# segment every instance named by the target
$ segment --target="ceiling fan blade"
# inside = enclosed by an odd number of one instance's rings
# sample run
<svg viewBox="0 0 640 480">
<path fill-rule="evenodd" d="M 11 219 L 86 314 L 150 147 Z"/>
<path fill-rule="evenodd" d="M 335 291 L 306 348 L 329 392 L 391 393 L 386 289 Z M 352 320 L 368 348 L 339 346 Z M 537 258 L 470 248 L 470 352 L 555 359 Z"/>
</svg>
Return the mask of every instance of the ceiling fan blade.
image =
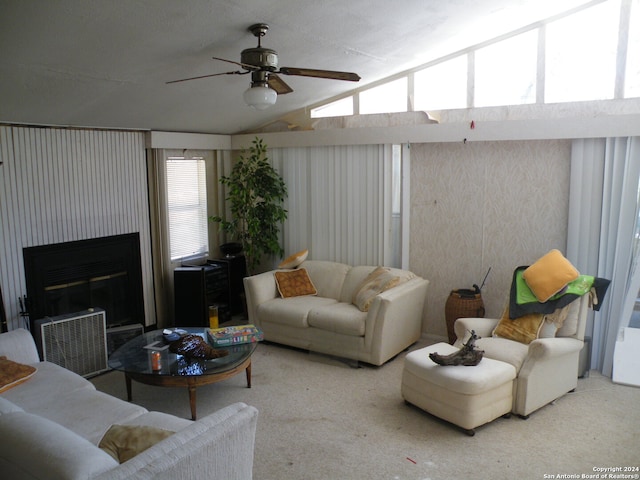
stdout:
<svg viewBox="0 0 640 480">
<path fill-rule="evenodd" d="M 187 78 L 176 80 L 166 82 L 166 84 L 178 83 L 181 82 L 199 79 L 217 76 L 223 75 L 238 74 L 240 75 L 245 74 L 250 72 L 235 71 L 231 71 L 229 72 L 225 72 L 213 74 L 199 76 Z"/>
<path fill-rule="evenodd" d="M 282 95 L 293 92 L 293 90 L 282 78 L 277 75 L 273 73 L 269 75 L 268 83 L 269 87 L 276 91 L 278 95 Z"/>
<path fill-rule="evenodd" d="M 259 70 L 260 68 L 259 66 L 247 64 L 226 59 L 218 57 L 212 57 L 212 59 L 226 62 L 238 65 L 248 70 Z"/>
<path fill-rule="evenodd" d="M 357 73 L 334 71 L 302 68 L 286 67 L 281 67 L 278 73 L 289 75 L 305 76 L 310 77 L 351 81 L 358 82 L 361 78 Z"/>
</svg>

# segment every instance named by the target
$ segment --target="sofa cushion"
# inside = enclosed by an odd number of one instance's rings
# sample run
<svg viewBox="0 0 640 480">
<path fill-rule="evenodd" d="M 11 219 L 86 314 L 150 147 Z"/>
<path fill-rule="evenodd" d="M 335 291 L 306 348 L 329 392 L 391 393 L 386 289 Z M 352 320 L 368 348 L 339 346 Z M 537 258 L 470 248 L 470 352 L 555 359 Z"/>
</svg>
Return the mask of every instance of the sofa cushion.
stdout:
<svg viewBox="0 0 640 480">
<path fill-rule="evenodd" d="M 36 368 L 32 366 L 19 363 L 9 360 L 5 356 L 0 356 L 0 393 L 8 390 L 26 381 L 34 375 L 36 371 Z"/>
<path fill-rule="evenodd" d="M 398 285 L 401 281 L 400 277 L 394 275 L 386 268 L 382 267 L 378 267 L 369 274 L 357 289 L 353 297 L 353 304 L 363 312 L 367 312 L 375 296 Z"/>
<path fill-rule="evenodd" d="M 33 337 L 30 332 L 22 328 L 3 333 L 0 340 L 0 356 L 6 356 L 8 359 L 25 364 L 34 364 L 40 361 L 39 355 Z"/>
<path fill-rule="evenodd" d="M 282 261 L 278 266 L 278 268 L 283 269 L 289 269 L 296 268 L 305 261 L 308 255 L 308 251 L 306 249 L 295 253 L 291 255 Z"/>
<path fill-rule="evenodd" d="M 62 425 L 96 445 L 111 425 L 124 423 L 147 412 L 145 408 L 96 390 L 80 389 L 64 394 L 60 393 L 54 396 L 44 396 L 37 399 L 31 399 L 18 404 L 27 412 L 36 414 Z"/>
<path fill-rule="evenodd" d="M 264 302 L 257 307 L 257 311 L 261 322 L 279 324 L 299 328 L 305 328 L 309 326 L 308 321 L 308 314 L 311 309 L 318 307 L 325 306 L 337 303 L 334 299 L 315 296 L 303 296 L 301 297 L 294 297 L 285 299 L 281 298 L 277 298 Z"/>
<path fill-rule="evenodd" d="M 367 314 L 359 310 L 353 304 L 342 302 L 315 308 L 309 311 L 308 318 L 308 324 L 312 327 L 334 332 L 340 334 L 354 336 L 364 336 Z"/>
<path fill-rule="evenodd" d="M 556 337 L 570 337 L 576 335 L 578 328 L 580 313 L 581 301 L 575 300 L 566 306 L 567 310 L 567 314 L 561 325 L 558 329 L 556 333 Z"/>
<path fill-rule="evenodd" d="M 3 478 L 43 478 L 52 479 L 91 478 L 115 468 L 118 464 L 113 458 L 88 441 L 63 426 L 34 414 L 23 412 L 0 415 L 0 470 L 3 474 Z"/>
<path fill-rule="evenodd" d="M 452 366 L 442 367 L 431 360 L 429 354 L 436 353 L 443 355 L 447 355 L 457 352 L 458 348 L 445 343 L 438 343 L 407 353 L 404 364 L 404 370 L 427 382 L 443 388 L 445 392 L 453 392 L 468 396 L 476 395 L 490 391 L 512 381 L 516 376 L 514 369 L 511 365 L 484 357 L 478 365 L 472 367 L 464 366 Z"/>
<path fill-rule="evenodd" d="M 352 303 L 355 294 L 368 275 L 372 273 L 377 267 L 373 266 L 355 266 L 350 269 L 346 275 L 342 286 L 342 290 L 340 296 L 340 302 Z"/>
<path fill-rule="evenodd" d="M 132 419 L 121 423 L 127 425 L 134 425 L 155 427 L 176 432 L 193 424 L 193 421 L 185 418 L 176 417 L 175 415 L 154 411 L 143 413 L 143 414 Z"/>
<path fill-rule="evenodd" d="M 6 399 L 1 396 L 0 397 L 0 415 L 5 414 L 25 411 L 20 407 L 18 406 Z"/>
<path fill-rule="evenodd" d="M 318 296 L 336 300 L 340 300 L 340 295 L 345 277 L 352 267 L 346 264 L 328 261 L 323 261 L 307 260 L 301 266 L 307 270 L 310 277 L 317 290 Z"/>
<path fill-rule="evenodd" d="M 529 346 L 522 343 L 497 337 L 485 337 L 477 340 L 476 343 L 477 348 L 484 351 L 484 358 L 489 358 L 512 364 L 518 373 L 528 354 Z"/>
<path fill-rule="evenodd" d="M 301 268 L 297 270 L 287 271 L 277 271 L 273 273 L 275 277 L 278 290 L 282 298 L 286 298 L 309 295 L 317 295 L 317 291 L 310 278 L 306 269 Z"/>
<path fill-rule="evenodd" d="M 522 276 L 528 286 L 534 294 L 538 301 L 544 303 L 561 290 L 570 282 L 579 278 L 579 273 L 575 268 L 562 254 L 559 250 L 553 249 L 539 259 L 525 270 Z"/>
<path fill-rule="evenodd" d="M 173 434 L 175 432 L 155 427 L 135 425 L 113 425 L 107 431 L 100 441 L 98 446 L 116 460 L 120 463 L 124 463 L 155 444 Z"/>
<path fill-rule="evenodd" d="M 32 365 L 38 369 L 29 381 L 21 384 L 17 387 L 3 393 L 3 396 L 14 403 L 33 413 L 39 413 L 36 411 L 31 411 L 32 407 L 37 408 L 42 402 L 41 398 L 55 399 L 78 390 L 95 390 L 94 385 L 86 379 L 58 365 L 48 362 L 40 362 Z"/>
</svg>

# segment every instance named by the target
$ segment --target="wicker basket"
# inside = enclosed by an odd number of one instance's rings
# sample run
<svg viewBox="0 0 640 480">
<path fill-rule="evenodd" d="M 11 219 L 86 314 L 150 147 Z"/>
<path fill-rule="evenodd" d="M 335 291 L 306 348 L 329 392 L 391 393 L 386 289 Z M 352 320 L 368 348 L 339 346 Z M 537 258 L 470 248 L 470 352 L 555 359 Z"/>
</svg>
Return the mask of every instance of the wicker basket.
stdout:
<svg viewBox="0 0 640 480">
<path fill-rule="evenodd" d="M 485 311 L 483 300 L 481 294 L 478 290 L 464 289 L 457 289 L 451 291 L 445 305 L 445 316 L 447 328 L 447 333 L 450 345 L 454 343 L 456 339 L 454 331 L 454 323 L 457 318 L 474 317 L 484 317 Z"/>
</svg>

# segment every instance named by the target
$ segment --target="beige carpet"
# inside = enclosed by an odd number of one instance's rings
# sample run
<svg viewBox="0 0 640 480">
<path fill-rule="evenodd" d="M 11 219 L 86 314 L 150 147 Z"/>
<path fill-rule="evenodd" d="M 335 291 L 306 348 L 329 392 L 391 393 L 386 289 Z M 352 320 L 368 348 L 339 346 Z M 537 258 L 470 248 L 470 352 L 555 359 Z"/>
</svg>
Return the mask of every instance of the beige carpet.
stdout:
<svg viewBox="0 0 640 480">
<path fill-rule="evenodd" d="M 254 465 L 255 480 L 321 479 L 408 480 L 588 478 L 595 468 L 640 466 L 640 446 L 636 436 L 640 430 L 640 388 L 617 385 L 595 372 L 578 382 L 578 389 L 536 412 L 526 421 L 514 416 L 508 419 L 501 418 L 478 429 L 476 435 L 472 437 L 416 408 L 405 404 L 400 394 L 400 383 L 404 353 L 381 367 L 354 368 L 336 359 L 267 343 L 259 344 L 253 359 L 253 387 L 247 390 L 244 374 L 220 383 L 199 388 L 197 392 L 198 416 L 203 416 L 233 402 L 241 401 L 259 408 Z M 151 410 L 157 410 L 188 418 L 190 414 L 186 389 L 152 387 L 133 382 L 133 401 Z M 97 388 L 121 398 L 126 398 L 123 373 L 111 372 L 92 379 Z"/>
</svg>

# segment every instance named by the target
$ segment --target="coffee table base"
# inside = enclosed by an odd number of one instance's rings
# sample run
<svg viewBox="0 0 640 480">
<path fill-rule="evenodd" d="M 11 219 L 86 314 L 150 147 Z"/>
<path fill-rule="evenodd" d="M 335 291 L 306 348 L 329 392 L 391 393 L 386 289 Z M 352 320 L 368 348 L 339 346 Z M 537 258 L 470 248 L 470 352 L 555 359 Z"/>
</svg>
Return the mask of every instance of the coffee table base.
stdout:
<svg viewBox="0 0 640 480">
<path fill-rule="evenodd" d="M 234 368 L 227 371 L 209 375 L 189 376 L 170 376 L 125 372 L 125 377 L 128 401 L 132 401 L 132 380 L 148 385 L 170 387 L 187 387 L 189 394 L 189 398 L 192 420 L 196 421 L 196 387 L 216 383 L 224 380 L 236 375 L 244 370 L 246 374 L 247 384 L 247 388 L 251 388 L 251 356 Z"/>
</svg>

